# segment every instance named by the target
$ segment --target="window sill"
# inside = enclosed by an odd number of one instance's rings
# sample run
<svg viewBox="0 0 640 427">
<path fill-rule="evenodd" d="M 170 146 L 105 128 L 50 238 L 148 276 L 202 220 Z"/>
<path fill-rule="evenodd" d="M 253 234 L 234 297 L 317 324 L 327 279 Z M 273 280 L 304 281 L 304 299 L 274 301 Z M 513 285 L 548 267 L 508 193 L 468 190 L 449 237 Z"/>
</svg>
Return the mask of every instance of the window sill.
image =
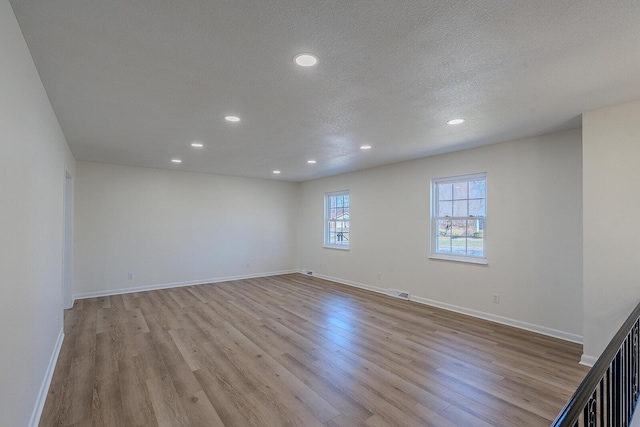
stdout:
<svg viewBox="0 0 640 427">
<path fill-rule="evenodd" d="M 474 264 L 487 265 L 488 261 L 486 257 L 473 257 L 452 255 L 440 254 L 432 254 L 428 257 L 431 259 L 459 262 Z"/>
<path fill-rule="evenodd" d="M 328 245 L 324 245 L 323 248 L 328 249 L 334 249 L 346 251 L 349 251 L 349 247 L 347 246 L 340 246 Z"/>
</svg>

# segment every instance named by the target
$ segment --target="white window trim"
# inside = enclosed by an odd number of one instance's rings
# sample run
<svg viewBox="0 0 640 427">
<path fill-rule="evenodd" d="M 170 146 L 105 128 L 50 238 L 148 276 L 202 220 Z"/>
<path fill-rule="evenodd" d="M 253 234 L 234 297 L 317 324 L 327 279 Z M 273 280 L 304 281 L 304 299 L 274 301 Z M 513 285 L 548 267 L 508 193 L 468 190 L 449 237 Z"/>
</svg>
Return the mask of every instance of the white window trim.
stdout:
<svg viewBox="0 0 640 427">
<path fill-rule="evenodd" d="M 438 234 L 437 230 L 436 213 L 437 196 L 436 183 L 442 183 L 466 181 L 470 181 L 482 179 L 485 180 L 485 208 L 488 211 L 488 203 L 486 203 L 488 190 L 488 186 L 486 184 L 488 181 L 486 172 L 438 178 L 433 178 L 431 181 L 430 226 L 430 251 L 429 258 L 432 259 L 487 265 L 488 264 L 487 249 L 487 221 L 488 213 L 486 211 L 483 220 L 483 256 L 437 253 L 436 250 L 436 242 Z"/>
<path fill-rule="evenodd" d="M 328 243 L 328 235 L 329 231 L 328 224 L 328 201 L 329 197 L 332 197 L 344 195 L 349 195 L 349 239 L 351 236 L 351 204 L 350 189 L 337 191 L 326 192 L 324 198 L 324 214 L 323 212 L 324 224 L 323 248 L 330 249 L 334 249 L 346 251 L 350 251 L 350 239 L 347 245 L 335 245 Z"/>
</svg>

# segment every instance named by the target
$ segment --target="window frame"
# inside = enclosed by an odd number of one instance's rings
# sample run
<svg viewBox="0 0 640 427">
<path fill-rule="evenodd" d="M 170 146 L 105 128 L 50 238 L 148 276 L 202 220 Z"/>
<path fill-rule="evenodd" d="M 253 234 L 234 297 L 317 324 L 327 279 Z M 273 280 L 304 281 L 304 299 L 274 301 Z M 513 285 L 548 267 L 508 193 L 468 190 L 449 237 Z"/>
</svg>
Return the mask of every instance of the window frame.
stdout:
<svg viewBox="0 0 640 427">
<path fill-rule="evenodd" d="M 329 249 L 350 250 L 350 242 L 349 238 L 351 234 L 350 217 L 351 198 L 350 194 L 350 190 L 346 190 L 334 191 L 325 193 L 324 202 L 324 230 L 323 247 Z M 338 244 L 330 242 L 330 233 L 331 229 L 330 222 L 339 222 L 335 219 L 331 220 L 330 215 L 330 197 L 346 196 L 345 195 L 349 197 L 349 219 L 345 221 L 347 222 L 348 234 L 346 244 Z M 340 222 L 345 222 L 344 217 Z"/>
<path fill-rule="evenodd" d="M 430 251 L 429 258 L 433 259 L 453 261 L 477 264 L 488 264 L 487 251 L 487 228 L 488 206 L 487 202 L 488 184 L 487 172 L 477 173 L 460 175 L 437 178 L 432 178 L 431 183 L 430 226 Z M 439 202 L 438 197 L 438 184 L 478 181 L 483 179 L 485 183 L 484 201 L 485 205 L 484 216 L 471 216 L 469 215 L 460 217 L 438 217 Z M 466 254 L 455 254 L 451 253 L 437 252 L 437 241 L 439 236 L 438 229 L 438 219 L 451 218 L 452 221 L 459 220 L 469 220 L 478 219 L 482 220 L 483 255 L 479 256 Z"/>
</svg>

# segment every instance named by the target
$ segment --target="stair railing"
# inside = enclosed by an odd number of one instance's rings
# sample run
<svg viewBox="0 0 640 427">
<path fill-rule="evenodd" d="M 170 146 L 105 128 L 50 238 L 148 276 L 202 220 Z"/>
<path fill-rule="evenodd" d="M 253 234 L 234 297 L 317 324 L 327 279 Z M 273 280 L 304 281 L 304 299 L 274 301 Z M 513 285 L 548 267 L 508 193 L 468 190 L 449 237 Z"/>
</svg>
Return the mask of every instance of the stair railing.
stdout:
<svg viewBox="0 0 640 427">
<path fill-rule="evenodd" d="M 640 304 L 639 303 L 623 324 L 553 423 L 551 427 L 627 427 L 634 413 L 638 399 L 640 353 L 639 352 L 640 328 Z"/>
</svg>

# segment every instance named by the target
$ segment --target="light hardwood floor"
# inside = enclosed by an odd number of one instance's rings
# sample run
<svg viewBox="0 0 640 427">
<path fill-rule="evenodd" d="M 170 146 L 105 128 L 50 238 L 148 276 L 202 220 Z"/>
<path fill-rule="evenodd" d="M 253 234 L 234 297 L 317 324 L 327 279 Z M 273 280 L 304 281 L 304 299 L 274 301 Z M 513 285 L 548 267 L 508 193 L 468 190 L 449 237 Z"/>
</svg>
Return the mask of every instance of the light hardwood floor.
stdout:
<svg viewBox="0 0 640 427">
<path fill-rule="evenodd" d="M 588 370 L 578 364 L 582 346 L 512 328 L 298 274 L 288 275 L 79 300 L 65 316 L 66 335 L 40 423 L 41 426 L 334 426 L 548 426 Z"/>
</svg>

